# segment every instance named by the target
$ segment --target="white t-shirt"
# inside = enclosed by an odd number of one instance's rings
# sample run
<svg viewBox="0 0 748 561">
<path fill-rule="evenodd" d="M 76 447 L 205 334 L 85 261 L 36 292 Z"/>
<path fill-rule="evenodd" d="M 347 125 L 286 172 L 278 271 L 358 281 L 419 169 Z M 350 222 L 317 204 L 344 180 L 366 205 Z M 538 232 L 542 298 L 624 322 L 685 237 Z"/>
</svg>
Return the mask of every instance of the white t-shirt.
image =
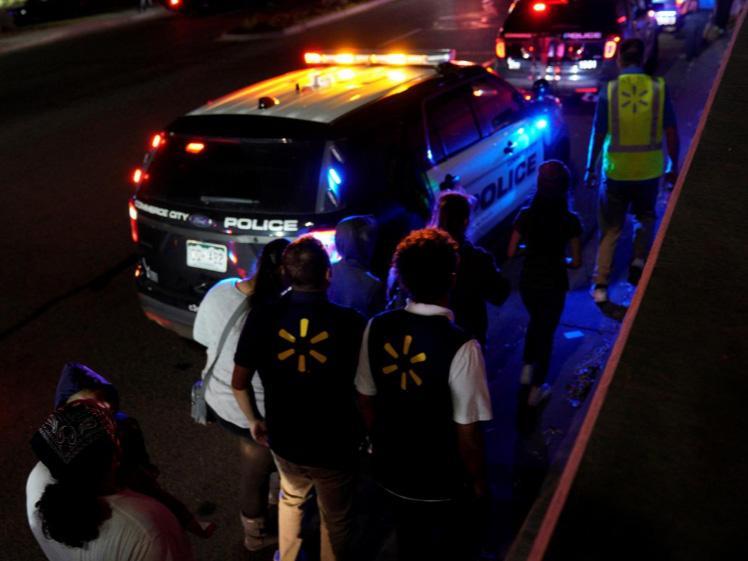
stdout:
<svg viewBox="0 0 748 561">
<path fill-rule="evenodd" d="M 111 508 L 111 516 L 100 525 L 98 538 L 87 543 L 81 548 L 73 548 L 48 538 L 43 533 L 41 519 L 35 505 L 41 497 L 47 485 L 55 482 L 49 471 L 40 461 L 30 473 L 26 484 L 27 515 L 30 528 L 46 557 L 51 561 L 190 561 L 194 559 L 189 541 L 174 515 L 162 504 L 150 497 L 128 490 L 104 497 Z"/>
<path fill-rule="evenodd" d="M 220 339 L 227 322 L 240 304 L 246 301 L 247 296 L 237 288 L 238 278 L 229 278 L 221 281 L 212 287 L 204 297 L 199 307 L 193 328 L 193 338 L 207 348 L 206 369 L 214 360 Z M 240 409 L 234 396 L 231 384 L 234 366 L 234 356 L 240 335 L 249 311 L 248 306 L 245 312 L 240 315 L 228 333 L 220 354 L 216 362 L 205 392 L 206 401 L 221 418 L 241 428 L 249 428 L 247 418 Z M 264 390 L 259 376 L 253 375 L 252 384 L 259 413 L 264 417 L 265 412 L 264 401 Z"/>
<path fill-rule="evenodd" d="M 478 340 L 472 339 L 460 346 L 451 363 L 448 380 L 452 401 L 454 422 L 461 424 L 469 424 L 480 421 L 492 420 L 492 408 L 487 384 L 484 357 Z M 364 331 L 355 381 L 356 390 L 363 395 L 372 396 L 378 394 L 371 371 L 368 348 L 368 339 L 371 320 Z M 442 315 L 453 321 L 453 314 L 449 309 L 439 306 L 408 301 L 405 310 L 410 313 L 427 316 Z"/>
</svg>

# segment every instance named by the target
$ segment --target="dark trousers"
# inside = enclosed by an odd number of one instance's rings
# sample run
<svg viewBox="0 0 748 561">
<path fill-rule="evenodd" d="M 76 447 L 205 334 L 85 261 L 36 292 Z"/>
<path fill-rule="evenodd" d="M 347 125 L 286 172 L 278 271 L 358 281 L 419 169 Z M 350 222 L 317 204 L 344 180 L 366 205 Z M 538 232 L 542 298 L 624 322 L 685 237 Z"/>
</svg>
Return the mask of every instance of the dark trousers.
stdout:
<svg viewBox="0 0 748 561">
<path fill-rule="evenodd" d="M 479 509 L 472 506 L 468 500 L 457 500 L 441 502 L 420 502 L 399 498 L 388 493 L 395 525 L 398 550 L 398 561 L 468 561 L 475 558 L 480 547 L 480 543 L 482 523 Z"/>
<path fill-rule="evenodd" d="M 565 305 L 566 292 L 565 288 L 535 287 L 527 285 L 520 285 L 520 294 L 523 302 L 530 316 L 530 320 L 527 328 L 523 358 L 525 364 L 530 364 L 534 366 L 531 384 L 538 386 L 544 382 L 548 372 L 553 343 L 554 334 L 559 322 Z"/>
</svg>

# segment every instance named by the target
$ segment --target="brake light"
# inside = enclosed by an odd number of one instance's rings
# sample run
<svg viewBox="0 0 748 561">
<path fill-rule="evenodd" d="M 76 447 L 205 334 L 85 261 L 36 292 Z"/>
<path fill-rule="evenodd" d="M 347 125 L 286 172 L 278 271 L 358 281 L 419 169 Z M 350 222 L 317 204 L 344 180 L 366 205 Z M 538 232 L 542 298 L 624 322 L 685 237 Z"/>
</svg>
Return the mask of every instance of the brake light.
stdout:
<svg viewBox="0 0 748 561">
<path fill-rule="evenodd" d="M 501 38 L 497 38 L 495 45 L 495 51 L 497 58 L 502 59 L 506 58 L 506 47 L 505 40 Z"/>
<path fill-rule="evenodd" d="M 132 181 L 135 185 L 139 185 L 143 177 L 143 173 L 142 169 L 138 168 L 136 168 L 133 173 L 132 176 Z"/>
<path fill-rule="evenodd" d="M 618 24 L 622 24 L 626 22 L 627 21 L 627 17 L 625 15 L 621 15 L 623 16 L 618 17 L 616 21 Z"/>
<path fill-rule="evenodd" d="M 181 4 L 181 0 L 169 0 L 169 5 L 172 7 L 177 7 Z"/>
<path fill-rule="evenodd" d="M 138 213 L 133 201 L 128 201 L 128 208 L 130 227 L 131 238 L 133 242 L 137 244 L 139 241 L 139 235 L 137 221 Z"/>
<path fill-rule="evenodd" d="M 604 59 L 611 59 L 615 57 L 617 50 L 618 43 L 620 42 L 620 37 L 614 36 L 606 41 L 604 47 Z"/>
<path fill-rule="evenodd" d="M 201 142 L 189 142 L 185 148 L 186 152 L 193 154 L 198 154 L 202 152 L 205 148 L 205 144 Z"/>
<path fill-rule="evenodd" d="M 537 13 L 542 13 L 547 11 L 547 6 L 545 3 L 539 2 L 534 4 L 533 3 L 532 10 Z"/>
<path fill-rule="evenodd" d="M 165 140 L 163 134 L 159 133 L 156 133 L 152 138 L 150 144 L 153 149 L 156 149 L 163 144 Z"/>
</svg>

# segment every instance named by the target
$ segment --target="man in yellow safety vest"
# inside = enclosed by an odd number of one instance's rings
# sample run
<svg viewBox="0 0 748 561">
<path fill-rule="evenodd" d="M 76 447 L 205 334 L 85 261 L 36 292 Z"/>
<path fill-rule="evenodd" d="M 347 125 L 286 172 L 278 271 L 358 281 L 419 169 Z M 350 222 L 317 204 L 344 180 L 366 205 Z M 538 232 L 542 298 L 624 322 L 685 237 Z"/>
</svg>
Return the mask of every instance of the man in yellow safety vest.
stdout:
<svg viewBox="0 0 748 561">
<path fill-rule="evenodd" d="M 621 43 L 619 54 L 620 75 L 599 93 L 588 154 L 585 182 L 589 187 L 597 184 L 596 169 L 599 154 L 603 153 L 603 179 L 600 189 L 598 220 L 600 235 L 592 292 L 594 302 L 601 304 L 608 301 L 608 286 L 614 254 L 629 208 L 636 218 L 632 258 L 629 268 L 628 281 L 635 286 L 638 282 L 653 238 L 655 222 L 655 208 L 660 180 L 664 174 L 669 183 L 674 183 L 677 177 L 679 145 L 675 113 L 663 79 L 648 76 L 642 68 L 645 53 L 644 43 L 638 39 L 628 39 Z M 667 173 L 663 142 L 668 146 L 669 166 Z"/>
</svg>

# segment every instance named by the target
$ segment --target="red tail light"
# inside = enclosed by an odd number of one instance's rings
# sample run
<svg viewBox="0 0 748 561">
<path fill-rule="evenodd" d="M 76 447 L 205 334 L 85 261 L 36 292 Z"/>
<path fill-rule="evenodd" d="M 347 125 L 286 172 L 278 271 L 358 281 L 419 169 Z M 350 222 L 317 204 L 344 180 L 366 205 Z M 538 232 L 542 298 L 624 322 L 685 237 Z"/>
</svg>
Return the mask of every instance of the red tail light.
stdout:
<svg viewBox="0 0 748 561">
<path fill-rule="evenodd" d="M 160 147 L 165 141 L 165 137 L 162 133 L 158 133 L 153 136 L 150 143 L 151 148 L 156 149 Z"/>
<path fill-rule="evenodd" d="M 502 59 L 506 58 L 506 47 L 505 40 L 501 38 L 497 38 L 495 45 L 495 51 L 497 58 Z"/>
<path fill-rule="evenodd" d="M 186 145 L 185 150 L 189 153 L 194 154 L 198 154 L 202 152 L 205 148 L 205 144 L 200 142 L 190 142 Z"/>
<path fill-rule="evenodd" d="M 180 6 L 181 2 L 181 0 L 169 0 L 169 6 L 173 8 Z"/>
<path fill-rule="evenodd" d="M 130 227 L 131 238 L 133 242 L 137 244 L 139 241 L 139 235 L 137 221 L 138 212 L 134 205 L 133 201 L 129 201 L 128 206 L 129 219 Z"/>
<path fill-rule="evenodd" d="M 534 4 L 533 3 L 532 10 L 537 13 L 542 13 L 547 11 L 547 7 L 546 3 L 538 2 Z"/>
<path fill-rule="evenodd" d="M 132 177 L 131 176 L 132 181 L 135 185 L 139 185 L 143 177 L 143 172 L 140 168 L 136 168 L 133 172 Z"/>
<path fill-rule="evenodd" d="M 615 57 L 617 52 L 618 44 L 620 41 L 620 36 L 615 36 L 610 38 L 605 42 L 604 49 L 604 59 L 611 59 Z"/>
</svg>

